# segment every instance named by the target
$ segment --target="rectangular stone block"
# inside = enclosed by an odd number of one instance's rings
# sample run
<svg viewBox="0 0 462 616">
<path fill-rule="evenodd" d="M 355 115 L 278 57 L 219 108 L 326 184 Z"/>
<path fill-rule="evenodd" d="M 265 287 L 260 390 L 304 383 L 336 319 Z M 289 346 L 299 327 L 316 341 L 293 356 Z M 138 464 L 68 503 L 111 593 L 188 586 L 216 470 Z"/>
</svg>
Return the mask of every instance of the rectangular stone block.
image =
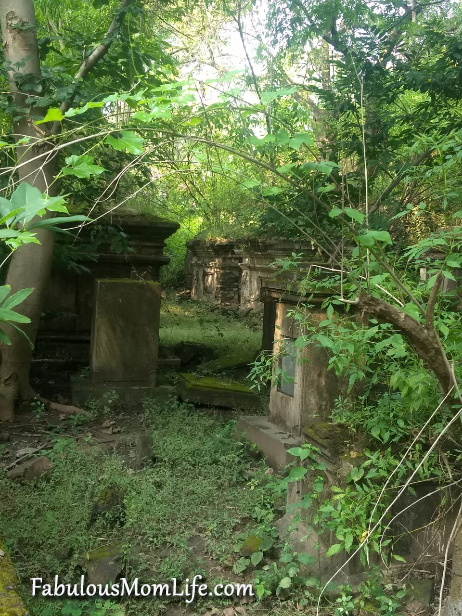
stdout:
<svg viewBox="0 0 462 616">
<path fill-rule="evenodd" d="M 127 279 L 107 279 L 95 281 L 95 303 L 93 313 L 91 348 L 91 377 L 93 382 L 114 382 L 144 385 L 155 385 L 158 355 L 158 343 L 160 312 L 160 288 L 158 283 Z"/>
</svg>

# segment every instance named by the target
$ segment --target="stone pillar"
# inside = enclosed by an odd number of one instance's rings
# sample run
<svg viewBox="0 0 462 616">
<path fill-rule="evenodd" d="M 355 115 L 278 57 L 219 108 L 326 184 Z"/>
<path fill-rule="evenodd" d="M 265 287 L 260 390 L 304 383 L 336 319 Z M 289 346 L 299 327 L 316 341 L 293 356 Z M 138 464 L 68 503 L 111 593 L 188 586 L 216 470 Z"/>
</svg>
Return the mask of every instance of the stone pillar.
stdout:
<svg viewBox="0 0 462 616">
<path fill-rule="evenodd" d="M 126 279 L 96 280 L 91 347 L 91 378 L 93 382 L 107 382 L 123 384 L 154 386 L 157 368 L 160 309 L 160 288 L 158 283 Z"/>
</svg>

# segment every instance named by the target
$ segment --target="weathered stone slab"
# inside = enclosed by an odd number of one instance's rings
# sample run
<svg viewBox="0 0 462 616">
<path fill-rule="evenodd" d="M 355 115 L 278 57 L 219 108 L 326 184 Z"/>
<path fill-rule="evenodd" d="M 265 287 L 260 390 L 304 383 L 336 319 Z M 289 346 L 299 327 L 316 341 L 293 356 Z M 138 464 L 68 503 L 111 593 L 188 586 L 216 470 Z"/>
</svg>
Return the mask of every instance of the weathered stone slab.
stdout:
<svg viewBox="0 0 462 616">
<path fill-rule="evenodd" d="M 87 575 L 87 582 L 90 584 L 100 584 L 104 585 L 115 581 L 122 571 L 123 567 L 123 545 L 118 542 L 111 545 L 103 546 L 86 553 L 79 564 L 86 569 Z"/>
<path fill-rule="evenodd" d="M 267 417 L 259 416 L 243 416 L 238 419 L 236 426 L 236 438 L 243 438 L 247 441 L 256 444 L 258 448 L 265 458 L 267 463 L 275 472 L 282 472 L 288 464 L 295 459 L 286 451 L 293 447 L 300 446 L 303 442 L 302 438 L 296 437 L 273 423 Z"/>
<path fill-rule="evenodd" d="M 50 460 L 47 456 L 41 456 L 19 464 L 8 472 L 9 478 L 15 480 L 23 479 L 25 480 L 38 479 L 52 470 L 53 466 Z"/>
<path fill-rule="evenodd" d="M 227 380 L 210 377 L 200 377 L 190 374 L 182 373 L 176 387 L 180 397 L 185 401 L 194 403 L 227 408 L 252 408 L 257 404 L 258 398 L 256 394 L 249 388 L 236 381 Z"/>
<path fill-rule="evenodd" d="M 160 288 L 158 283 L 126 279 L 96 280 L 95 304 L 94 308 L 91 353 L 91 373 L 93 382 L 114 382 L 147 385 L 155 385 L 158 351 L 158 337 L 160 313 Z"/>
</svg>

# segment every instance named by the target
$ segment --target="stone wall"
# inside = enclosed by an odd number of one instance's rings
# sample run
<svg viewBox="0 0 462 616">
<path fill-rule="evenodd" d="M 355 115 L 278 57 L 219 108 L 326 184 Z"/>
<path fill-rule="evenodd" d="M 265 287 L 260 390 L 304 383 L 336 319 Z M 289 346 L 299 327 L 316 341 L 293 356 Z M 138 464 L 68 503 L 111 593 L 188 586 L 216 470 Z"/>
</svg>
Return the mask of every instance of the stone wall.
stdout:
<svg viewBox="0 0 462 616">
<path fill-rule="evenodd" d="M 214 240 L 206 241 L 195 239 L 189 242 L 185 265 L 185 275 L 187 287 L 191 290 L 191 298 L 196 299 L 206 299 L 224 308 L 256 311 L 263 308 L 260 296 L 263 281 L 273 277 L 278 269 L 271 264 L 277 259 L 288 257 L 294 252 L 304 254 L 307 261 L 313 261 L 316 255 L 310 243 L 285 240 L 246 240 L 224 241 Z"/>
</svg>

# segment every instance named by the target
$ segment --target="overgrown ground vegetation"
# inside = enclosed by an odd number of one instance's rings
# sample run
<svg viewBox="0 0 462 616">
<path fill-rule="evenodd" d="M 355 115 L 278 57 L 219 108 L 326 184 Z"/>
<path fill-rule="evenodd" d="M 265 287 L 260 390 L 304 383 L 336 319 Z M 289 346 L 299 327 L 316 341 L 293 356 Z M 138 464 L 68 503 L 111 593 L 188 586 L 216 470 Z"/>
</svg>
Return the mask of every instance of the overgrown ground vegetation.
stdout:
<svg viewBox="0 0 462 616">
<path fill-rule="evenodd" d="M 127 577 L 159 582 L 176 576 L 180 580 L 202 573 L 212 582 L 236 577 L 232 570 L 237 535 L 252 527 L 262 508 L 270 513 L 274 504 L 270 499 L 262 500 L 261 484 L 265 483 L 265 468 L 249 456 L 233 435 L 234 423 L 229 418 L 213 412 L 175 403 L 159 405 L 147 399 L 139 413 L 132 416 L 102 415 L 97 422 L 74 428 L 63 425 L 47 436 L 51 447 L 46 450 L 54 466 L 48 480 L 23 484 L 14 483 L 1 475 L 0 531 L 14 560 L 31 614 L 38 616 L 66 613 L 75 615 L 95 613 L 95 602 L 74 602 L 64 610 L 62 601 L 30 598 L 29 578 L 39 576 L 50 580 L 57 574 L 64 580 L 72 580 L 80 572 L 79 563 L 88 550 L 118 541 L 122 542 Z M 119 453 L 107 452 L 94 431 L 109 416 L 129 434 L 134 428 L 153 433 L 156 462 L 139 472 L 130 471 Z M 124 522 L 114 525 L 103 516 L 89 527 L 92 506 L 102 489 L 115 487 L 123 494 Z M 168 607 L 136 600 L 126 606 L 127 614 L 152 615 Z M 37 429 L 47 424 L 37 419 L 32 425 Z"/>
<path fill-rule="evenodd" d="M 172 350 L 178 343 L 189 342 L 207 345 L 213 350 L 217 358 L 236 357 L 236 362 L 241 358 L 248 357 L 250 362 L 260 349 L 262 336 L 261 327 L 261 315 L 250 315 L 244 316 L 235 311 L 225 311 L 206 302 L 186 301 L 178 302 L 172 294 L 168 300 L 162 302 L 162 313 L 160 325 L 160 345 Z"/>
</svg>

